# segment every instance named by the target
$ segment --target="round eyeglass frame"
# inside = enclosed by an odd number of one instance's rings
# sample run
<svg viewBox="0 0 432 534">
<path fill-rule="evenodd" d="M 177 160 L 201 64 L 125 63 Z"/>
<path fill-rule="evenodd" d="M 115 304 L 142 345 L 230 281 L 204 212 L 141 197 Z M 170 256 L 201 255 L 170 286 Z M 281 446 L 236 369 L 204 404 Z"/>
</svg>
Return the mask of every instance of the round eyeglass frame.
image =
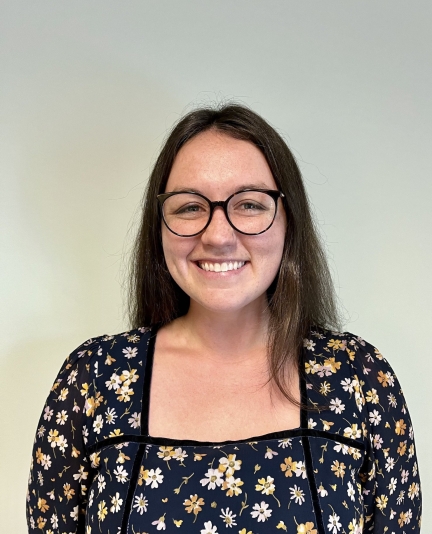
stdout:
<svg viewBox="0 0 432 534">
<path fill-rule="evenodd" d="M 164 223 L 168 229 L 170 231 L 174 234 L 181 237 L 193 237 L 200 234 L 208 227 L 211 222 L 215 208 L 219 206 L 223 208 L 227 221 L 234 230 L 245 235 L 258 235 L 267 231 L 272 225 L 277 214 L 278 204 L 278 198 L 285 198 L 285 194 L 278 190 L 256 189 L 245 189 L 236 192 L 231 195 L 224 201 L 212 201 L 200 193 L 193 191 L 186 191 L 188 190 L 165 193 L 157 195 L 157 199 L 160 204 L 162 216 Z M 275 202 L 275 212 L 272 220 L 268 227 L 261 232 L 251 233 L 244 232 L 236 228 L 230 219 L 228 213 L 228 204 L 232 197 L 236 195 L 248 191 L 255 191 L 265 193 L 272 197 Z M 189 235 L 178 234 L 171 229 L 165 219 L 163 209 L 163 205 L 166 199 L 174 195 L 185 193 L 192 194 L 199 196 L 205 200 L 206 200 L 210 207 L 210 213 L 209 220 L 202 230 L 193 234 Z"/>
</svg>

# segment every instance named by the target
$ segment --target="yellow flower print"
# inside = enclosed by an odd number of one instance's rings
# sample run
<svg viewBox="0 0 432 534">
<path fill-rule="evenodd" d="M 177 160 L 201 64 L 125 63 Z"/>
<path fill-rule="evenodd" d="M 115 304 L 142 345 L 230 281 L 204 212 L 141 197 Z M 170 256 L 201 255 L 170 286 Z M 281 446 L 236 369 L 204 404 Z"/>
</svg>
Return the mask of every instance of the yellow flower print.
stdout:
<svg viewBox="0 0 432 534">
<path fill-rule="evenodd" d="M 103 499 L 98 505 L 98 512 L 97 514 L 100 521 L 103 521 L 105 518 L 108 512 L 105 501 Z"/>
<path fill-rule="evenodd" d="M 49 431 L 48 440 L 51 444 L 51 447 L 55 447 L 57 442 L 59 441 L 59 434 L 58 430 L 54 429 Z"/>
<path fill-rule="evenodd" d="M 322 384 L 321 382 L 320 388 L 319 390 L 321 394 L 325 396 L 330 392 L 332 391 L 331 388 L 330 383 L 326 381 L 325 380 Z"/>
<path fill-rule="evenodd" d="M 376 498 L 377 508 L 381 510 L 382 510 L 387 507 L 388 497 L 384 495 L 382 495 L 377 497 Z"/>
<path fill-rule="evenodd" d="M 68 501 L 73 498 L 74 494 L 75 494 L 75 490 L 72 488 L 71 487 L 69 483 L 65 483 L 63 487 L 64 491 L 64 494 Z"/>
<path fill-rule="evenodd" d="M 280 464 L 280 467 L 283 472 L 285 472 L 285 476 L 288 477 L 292 477 L 293 475 L 293 471 L 294 473 L 297 468 L 297 462 L 293 461 L 291 457 L 289 457 L 284 459 L 284 463 Z"/>
<path fill-rule="evenodd" d="M 405 455 L 407 446 L 407 441 L 403 441 L 405 442 L 400 442 L 399 447 L 398 446 L 397 451 L 401 457 L 402 456 Z"/>
<path fill-rule="evenodd" d="M 253 534 L 252 531 L 246 531 L 246 528 L 243 528 L 243 530 L 242 528 L 240 532 L 239 530 L 239 534 Z M 277 528 L 279 528 L 278 526 Z"/>
<path fill-rule="evenodd" d="M 38 517 L 37 521 L 37 525 L 39 529 L 43 530 L 45 526 L 46 522 L 46 520 L 42 517 Z"/>
<path fill-rule="evenodd" d="M 245 483 L 239 478 L 235 479 L 234 476 L 228 476 L 222 485 L 222 490 L 227 490 L 226 495 L 231 497 L 236 496 L 238 496 L 243 491 L 239 488 Z"/>
<path fill-rule="evenodd" d="M 115 437 L 124 435 L 124 433 L 119 429 L 115 429 L 109 433 L 109 437 Z"/>
<path fill-rule="evenodd" d="M 186 511 L 189 513 L 193 512 L 196 516 L 202 509 L 202 505 L 206 504 L 205 503 L 203 498 L 199 498 L 197 494 L 190 496 L 190 499 L 186 499 L 183 504 L 184 504 Z"/>
<path fill-rule="evenodd" d="M 324 361 L 324 365 L 326 368 L 330 368 L 330 369 L 332 373 L 336 373 L 340 368 L 341 364 L 341 362 L 336 362 L 334 357 L 330 357 L 332 358 L 329 358 Z"/>
<path fill-rule="evenodd" d="M 343 346 L 343 342 L 340 340 L 330 339 L 330 340 L 327 344 L 327 345 L 329 348 L 333 348 L 335 350 L 341 350 L 341 349 Z"/>
<path fill-rule="evenodd" d="M 274 478 L 267 476 L 267 479 L 263 478 L 258 479 L 258 483 L 255 487 L 256 491 L 260 491 L 264 494 L 267 495 L 271 495 L 275 491 Z"/>
<path fill-rule="evenodd" d="M 317 530 L 314 527 L 314 523 L 310 522 L 306 522 L 305 524 L 301 524 L 297 526 L 297 534 L 317 534 Z"/>
<path fill-rule="evenodd" d="M 95 410 L 99 407 L 104 399 L 104 397 L 98 392 L 95 397 L 92 396 L 87 398 L 85 403 L 86 415 L 90 417 L 94 415 Z"/>
<path fill-rule="evenodd" d="M 348 355 L 350 360 L 353 361 L 354 361 L 355 357 L 355 352 L 350 350 L 347 347 L 346 351 Z"/>
<path fill-rule="evenodd" d="M 372 388 L 371 390 L 366 393 L 366 401 L 371 403 L 372 404 L 378 404 L 379 402 L 379 397 L 377 393 L 376 389 Z"/>
<path fill-rule="evenodd" d="M 42 452 L 41 448 L 39 447 L 36 452 L 35 455 L 37 463 L 40 464 L 43 458 L 44 454 Z"/>
<path fill-rule="evenodd" d="M 338 463 L 340 462 L 336 460 L 334 461 L 333 462 L 333 466 L 332 464 L 331 469 L 337 477 L 343 478 L 345 472 L 346 465 L 342 462 Z"/>
<path fill-rule="evenodd" d="M 395 426 L 395 431 L 397 435 L 405 435 L 406 425 L 403 419 L 398 420 L 400 421 L 396 421 Z"/>
<path fill-rule="evenodd" d="M 172 459 L 175 454 L 174 448 L 171 446 L 162 446 L 158 448 L 160 452 L 157 453 L 158 457 L 163 459 L 164 461 L 168 461 Z"/>
<path fill-rule="evenodd" d="M 383 387 L 388 387 L 389 383 L 388 384 L 389 379 L 388 375 L 383 373 L 384 372 L 380 371 L 378 373 L 378 381 L 381 383 Z"/>
<path fill-rule="evenodd" d="M 141 465 L 139 475 L 138 474 L 138 479 L 137 483 L 141 486 L 147 479 L 149 475 L 149 471 L 143 468 L 145 467 Z"/>
<path fill-rule="evenodd" d="M 40 509 L 42 513 L 44 513 L 49 509 L 49 505 L 48 505 L 46 500 L 42 498 L 39 498 L 37 504 L 38 508 Z"/>
</svg>

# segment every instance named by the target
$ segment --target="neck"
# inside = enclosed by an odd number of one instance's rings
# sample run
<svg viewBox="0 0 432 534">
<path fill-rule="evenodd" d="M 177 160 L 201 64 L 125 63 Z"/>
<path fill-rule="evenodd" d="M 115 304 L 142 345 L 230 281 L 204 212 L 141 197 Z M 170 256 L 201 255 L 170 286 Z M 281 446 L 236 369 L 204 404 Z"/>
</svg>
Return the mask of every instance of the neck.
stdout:
<svg viewBox="0 0 432 534">
<path fill-rule="evenodd" d="M 176 329 L 179 342 L 191 352 L 214 361 L 227 362 L 231 364 L 261 359 L 266 352 L 266 347 L 269 315 L 266 306 L 259 310 L 245 308 L 228 313 L 214 312 L 196 305 L 192 301 L 190 308 L 186 315 L 175 320 L 173 325 Z"/>
</svg>

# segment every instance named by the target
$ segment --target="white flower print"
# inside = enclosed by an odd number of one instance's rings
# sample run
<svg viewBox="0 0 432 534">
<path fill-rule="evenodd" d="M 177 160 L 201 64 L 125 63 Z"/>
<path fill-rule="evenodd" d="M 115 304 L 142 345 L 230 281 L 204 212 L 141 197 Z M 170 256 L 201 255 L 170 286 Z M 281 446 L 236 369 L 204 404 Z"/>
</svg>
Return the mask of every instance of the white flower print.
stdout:
<svg viewBox="0 0 432 534">
<path fill-rule="evenodd" d="M 393 395 L 395 394 L 389 394 L 387 398 L 388 398 L 389 404 L 392 408 L 396 408 L 397 406 L 397 401 L 395 396 Z"/>
<path fill-rule="evenodd" d="M 221 486 L 223 482 L 223 474 L 220 470 L 216 469 L 208 469 L 206 473 L 206 478 L 201 479 L 200 481 L 202 485 L 202 486 L 206 486 L 208 483 L 208 485 L 207 489 L 212 490 L 216 489 L 216 486 Z"/>
<path fill-rule="evenodd" d="M 328 495 L 328 491 L 324 488 L 322 484 L 321 483 L 317 490 L 319 495 L 322 497 L 326 497 Z"/>
<path fill-rule="evenodd" d="M 120 376 L 115 373 L 114 372 L 111 376 L 110 380 L 106 381 L 105 384 L 108 390 L 116 390 L 121 385 L 121 381 Z"/>
<path fill-rule="evenodd" d="M 138 350 L 136 347 L 125 347 L 127 348 L 122 350 L 122 351 L 126 358 L 129 359 L 133 358 L 137 356 Z"/>
<path fill-rule="evenodd" d="M 240 460 L 236 460 L 236 456 L 234 453 L 233 455 L 229 455 L 229 458 L 224 457 L 218 460 L 220 464 L 221 468 L 225 471 L 226 476 L 228 476 L 233 475 L 236 470 L 240 470 L 242 461 Z"/>
<path fill-rule="evenodd" d="M 209 521 L 204 523 L 204 530 L 203 528 L 200 532 L 200 534 L 218 534 L 216 526 L 213 526 L 211 521 Z"/>
<path fill-rule="evenodd" d="M 66 410 L 61 410 L 63 411 L 57 412 L 56 417 L 56 423 L 60 425 L 64 425 L 66 422 L 68 418 L 68 414 L 67 414 Z"/>
<path fill-rule="evenodd" d="M 272 513 L 272 509 L 269 509 L 269 505 L 263 501 L 262 500 L 260 504 L 256 503 L 253 507 L 253 511 L 250 512 L 253 518 L 256 518 L 258 522 L 264 522 L 270 517 Z"/>
<path fill-rule="evenodd" d="M 58 518 L 57 514 L 53 514 L 50 519 L 51 524 L 53 529 L 57 529 L 58 527 Z"/>
<path fill-rule="evenodd" d="M 78 480 L 80 483 L 82 480 L 86 480 L 88 476 L 88 472 L 85 471 L 85 467 L 82 465 L 80 465 L 78 472 L 73 475 L 74 480 Z"/>
<path fill-rule="evenodd" d="M 112 506 L 110 507 L 110 511 L 113 513 L 117 512 L 120 510 L 121 506 L 123 503 L 123 499 L 120 498 L 120 496 L 119 492 L 116 492 L 114 496 L 111 498 L 111 502 Z"/>
<path fill-rule="evenodd" d="M 48 470 L 51 466 L 51 459 L 50 455 L 47 455 L 43 454 L 41 461 L 41 465 L 43 466 L 45 470 Z"/>
<path fill-rule="evenodd" d="M 100 432 L 103 426 L 103 419 L 101 414 L 97 415 L 95 420 L 93 423 L 93 429 L 96 434 L 100 434 Z"/>
<path fill-rule="evenodd" d="M 100 494 L 106 486 L 106 482 L 104 476 L 101 474 L 99 474 L 98 477 L 98 490 Z"/>
<path fill-rule="evenodd" d="M 77 504 L 72 510 L 70 513 L 70 517 L 75 521 L 78 521 L 79 507 Z"/>
<path fill-rule="evenodd" d="M 312 418 L 309 418 L 308 421 L 308 427 L 309 429 L 313 429 L 313 428 L 318 425 L 317 424 Z"/>
<path fill-rule="evenodd" d="M 226 526 L 232 528 L 232 527 L 237 525 L 236 521 L 235 520 L 236 514 L 232 514 L 234 513 L 227 507 L 225 511 L 222 507 L 221 512 L 222 512 L 220 516 L 223 520 Z"/>
<path fill-rule="evenodd" d="M 138 496 L 134 496 L 134 501 L 133 508 L 136 508 L 138 513 L 143 516 L 143 513 L 147 511 L 147 507 L 148 501 L 145 496 L 142 493 Z M 156 523 L 151 523 L 154 524 Z"/>
<path fill-rule="evenodd" d="M 331 533 L 332 534 L 337 534 L 341 527 L 341 523 L 339 523 L 340 518 L 341 517 L 335 514 L 337 513 L 334 513 L 329 516 L 329 523 L 327 527 Z"/>
<path fill-rule="evenodd" d="M 302 461 L 300 461 L 296 463 L 296 470 L 295 468 L 296 477 L 302 477 L 302 479 L 306 479 L 307 477 L 306 467 L 304 462 Z"/>
<path fill-rule="evenodd" d="M 396 489 L 397 483 L 397 479 L 395 478 L 391 478 L 389 485 L 387 486 L 390 492 L 390 495 L 392 495 Z"/>
<path fill-rule="evenodd" d="M 383 440 L 379 434 L 377 434 L 372 436 L 373 438 L 373 447 L 378 450 L 381 449 L 383 442 Z"/>
<path fill-rule="evenodd" d="M 181 462 L 186 458 L 188 457 L 188 456 L 185 450 L 184 450 L 180 447 L 179 447 L 175 449 L 174 452 L 173 458 L 178 461 Z"/>
<path fill-rule="evenodd" d="M 292 448 L 292 438 L 284 438 L 286 439 L 279 440 L 279 444 L 278 446 L 282 448 L 286 448 L 288 447 Z"/>
<path fill-rule="evenodd" d="M 304 493 L 301 489 L 301 488 L 296 485 L 293 486 L 295 487 L 290 488 L 291 496 L 290 498 L 297 504 L 303 504 L 305 501 Z"/>
<path fill-rule="evenodd" d="M 141 415 L 140 413 L 136 412 L 134 412 L 130 418 L 129 417 L 128 422 L 131 426 L 131 427 L 135 429 L 140 427 Z"/>
<path fill-rule="evenodd" d="M 307 350 L 314 351 L 315 349 L 316 343 L 313 342 L 313 340 L 304 339 L 303 344 L 303 345 Z"/>
<path fill-rule="evenodd" d="M 349 498 L 353 501 L 355 501 L 355 491 L 354 487 L 350 481 L 348 481 L 347 486 L 347 493 Z"/>
<path fill-rule="evenodd" d="M 267 447 L 266 452 L 264 456 L 267 459 L 271 459 L 279 454 L 278 452 L 274 451 L 269 447 Z"/>
<path fill-rule="evenodd" d="M 165 530 L 166 528 L 166 524 L 164 519 L 164 515 L 157 520 L 152 522 L 152 524 L 157 526 L 157 530 Z"/>
<path fill-rule="evenodd" d="M 44 414 L 43 416 L 44 420 L 49 421 L 50 421 L 53 414 L 53 410 L 48 406 L 46 406 L 44 410 Z"/>
<path fill-rule="evenodd" d="M 120 467 L 119 465 L 115 471 L 114 469 L 114 475 L 115 473 L 118 482 L 125 483 L 127 480 L 128 474 L 124 467 L 121 464 Z"/>
<path fill-rule="evenodd" d="M 76 379 L 78 372 L 75 368 L 74 371 L 73 369 L 67 379 L 67 383 L 70 385 L 76 382 Z"/>
<path fill-rule="evenodd" d="M 377 410 L 373 410 L 370 414 L 369 417 L 370 423 L 376 426 L 381 422 L 381 416 Z"/>
<path fill-rule="evenodd" d="M 394 458 L 390 457 L 388 457 L 386 461 L 385 468 L 387 472 L 390 472 L 394 467 L 395 466 L 395 462 Z"/>
<path fill-rule="evenodd" d="M 345 406 L 339 398 L 335 398 L 330 400 L 330 410 L 334 411 L 336 414 L 340 414 L 345 410 Z"/>
<path fill-rule="evenodd" d="M 164 477 L 165 476 L 161 474 L 162 472 L 160 468 L 156 468 L 156 470 L 152 469 L 148 471 L 148 475 L 146 481 L 146 485 L 150 485 L 151 488 L 157 488 L 163 481 Z"/>
<path fill-rule="evenodd" d="M 58 437 L 57 446 L 60 450 L 60 451 L 64 453 L 66 448 L 68 447 L 67 439 L 63 436 L 65 435 L 61 435 Z"/>
<path fill-rule="evenodd" d="M 105 413 L 105 420 L 107 424 L 115 424 L 115 421 L 117 418 L 118 417 L 114 408 L 108 408 Z"/>
</svg>

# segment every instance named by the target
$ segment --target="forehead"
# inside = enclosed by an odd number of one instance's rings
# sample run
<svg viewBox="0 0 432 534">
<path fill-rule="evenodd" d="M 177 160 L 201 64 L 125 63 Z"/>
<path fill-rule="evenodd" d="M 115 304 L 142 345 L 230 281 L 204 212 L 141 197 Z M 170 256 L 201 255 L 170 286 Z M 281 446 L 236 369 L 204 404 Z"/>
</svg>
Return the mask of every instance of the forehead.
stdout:
<svg viewBox="0 0 432 534">
<path fill-rule="evenodd" d="M 206 194 L 223 194 L 228 195 L 241 188 L 257 188 L 276 189 L 277 187 L 264 155 L 255 145 L 247 141 L 236 139 L 226 134 L 215 131 L 207 131 L 194 137 L 181 148 L 174 161 L 166 187 L 167 192 L 185 189 L 193 190 Z"/>
</svg>

